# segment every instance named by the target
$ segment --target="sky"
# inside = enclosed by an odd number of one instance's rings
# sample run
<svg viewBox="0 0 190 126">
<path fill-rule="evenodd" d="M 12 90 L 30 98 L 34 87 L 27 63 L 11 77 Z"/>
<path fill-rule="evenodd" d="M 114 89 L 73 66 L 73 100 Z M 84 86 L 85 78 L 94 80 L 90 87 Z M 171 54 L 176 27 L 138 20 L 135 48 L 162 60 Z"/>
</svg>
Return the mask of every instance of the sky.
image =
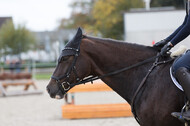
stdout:
<svg viewBox="0 0 190 126">
<path fill-rule="evenodd" d="M 10 16 L 13 18 L 14 24 L 18 25 L 19 24 L 24 24 L 29 30 L 34 31 L 50 31 L 56 28 L 58 25 L 59 20 L 63 18 L 69 18 L 69 17 L 71 13 L 71 8 L 69 5 L 71 4 L 72 0 L 0 0 L 0 17 L 3 17 Z"/>
</svg>

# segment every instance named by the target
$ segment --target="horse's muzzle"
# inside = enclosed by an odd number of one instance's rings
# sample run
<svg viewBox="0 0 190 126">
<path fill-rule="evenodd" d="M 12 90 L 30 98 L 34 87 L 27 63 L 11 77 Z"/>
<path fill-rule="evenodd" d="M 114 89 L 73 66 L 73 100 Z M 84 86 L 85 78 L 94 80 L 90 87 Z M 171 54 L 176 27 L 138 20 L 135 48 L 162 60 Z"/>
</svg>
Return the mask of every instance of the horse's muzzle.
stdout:
<svg viewBox="0 0 190 126">
<path fill-rule="evenodd" d="M 51 98 L 60 99 L 61 99 L 65 96 L 64 95 L 60 90 L 59 88 L 57 89 L 50 88 L 49 84 L 46 88 L 47 91 Z"/>
</svg>

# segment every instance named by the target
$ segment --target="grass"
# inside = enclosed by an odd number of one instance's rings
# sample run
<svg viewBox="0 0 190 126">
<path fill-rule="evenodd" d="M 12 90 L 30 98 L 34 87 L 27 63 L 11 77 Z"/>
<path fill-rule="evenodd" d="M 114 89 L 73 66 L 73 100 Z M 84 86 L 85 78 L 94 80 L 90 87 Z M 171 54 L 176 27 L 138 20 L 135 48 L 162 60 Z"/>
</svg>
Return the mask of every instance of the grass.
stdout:
<svg viewBox="0 0 190 126">
<path fill-rule="evenodd" d="M 35 75 L 35 79 L 40 80 L 49 80 L 51 77 L 52 73 L 38 73 Z"/>
</svg>

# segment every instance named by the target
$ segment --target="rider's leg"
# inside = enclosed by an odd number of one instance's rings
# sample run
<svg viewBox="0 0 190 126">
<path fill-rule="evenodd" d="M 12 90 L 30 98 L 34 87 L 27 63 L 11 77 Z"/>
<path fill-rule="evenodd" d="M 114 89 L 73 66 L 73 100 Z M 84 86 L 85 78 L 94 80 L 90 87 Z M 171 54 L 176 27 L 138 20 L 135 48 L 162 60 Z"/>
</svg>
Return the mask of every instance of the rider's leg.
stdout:
<svg viewBox="0 0 190 126">
<path fill-rule="evenodd" d="M 173 71 L 173 75 L 176 77 L 177 70 L 182 67 L 184 67 L 188 69 L 189 71 L 190 69 L 190 50 L 187 51 L 187 52 L 177 59 L 174 63 L 172 69 Z"/>
<path fill-rule="evenodd" d="M 182 67 L 178 69 L 176 73 L 176 76 L 181 86 L 182 86 L 185 93 L 189 101 L 190 99 L 190 73 L 188 69 L 184 67 Z"/>
<path fill-rule="evenodd" d="M 178 80 L 180 84 L 183 88 L 185 94 L 188 100 L 190 101 L 190 73 L 188 69 L 184 67 L 180 67 L 176 72 L 176 77 Z M 190 110 L 188 111 L 183 113 L 183 117 L 188 120 L 190 120 Z M 171 114 L 176 117 L 180 114 L 179 113 L 175 113 L 175 112 Z"/>
</svg>

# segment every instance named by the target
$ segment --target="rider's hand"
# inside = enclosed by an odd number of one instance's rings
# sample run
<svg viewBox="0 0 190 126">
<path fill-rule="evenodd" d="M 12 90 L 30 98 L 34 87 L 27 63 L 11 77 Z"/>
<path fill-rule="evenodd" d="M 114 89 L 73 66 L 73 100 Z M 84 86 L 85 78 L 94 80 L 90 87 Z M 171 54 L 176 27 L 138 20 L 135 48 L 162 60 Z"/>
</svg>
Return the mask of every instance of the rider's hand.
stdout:
<svg viewBox="0 0 190 126">
<path fill-rule="evenodd" d="M 163 56 L 167 55 L 167 53 L 173 46 L 169 41 L 161 50 L 160 54 Z"/>
<path fill-rule="evenodd" d="M 165 38 L 164 40 L 162 40 L 153 45 L 153 47 L 158 48 L 160 51 L 162 47 L 168 43 L 168 40 L 167 42 Z"/>
</svg>

